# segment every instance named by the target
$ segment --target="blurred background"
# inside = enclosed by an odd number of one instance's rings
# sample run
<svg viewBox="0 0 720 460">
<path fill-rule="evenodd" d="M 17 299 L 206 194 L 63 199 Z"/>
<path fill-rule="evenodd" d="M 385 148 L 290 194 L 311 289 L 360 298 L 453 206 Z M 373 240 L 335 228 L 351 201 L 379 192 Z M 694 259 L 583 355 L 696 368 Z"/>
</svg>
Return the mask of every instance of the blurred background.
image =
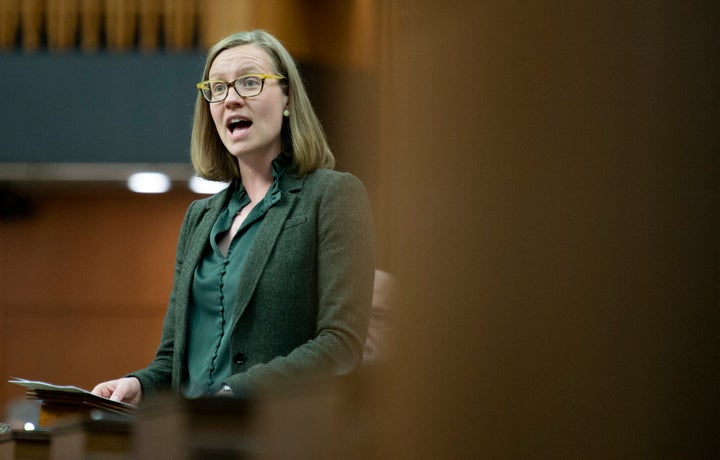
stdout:
<svg viewBox="0 0 720 460">
<path fill-rule="evenodd" d="M 374 208 L 378 267 L 395 274 L 401 283 L 390 359 L 362 382 L 358 405 L 376 430 L 369 448 L 374 457 L 403 458 L 695 458 L 719 451 L 710 427 L 717 412 L 720 352 L 718 326 L 720 249 L 718 245 L 720 37 L 716 2 L 522 1 L 334 0 L 233 0 L 176 1 L 0 0 L 0 374 L 87 387 L 143 366 L 153 357 L 170 287 L 177 231 L 188 202 L 204 195 L 189 189 L 188 145 L 193 102 L 207 46 L 233 31 L 263 27 L 279 37 L 298 61 L 341 170 L 352 172 L 364 181 Z M 171 180 L 166 194 L 139 194 L 126 188 L 129 175 L 141 171 L 162 172 Z M 0 384 L 0 405 L 22 396 L 22 390 Z"/>
</svg>

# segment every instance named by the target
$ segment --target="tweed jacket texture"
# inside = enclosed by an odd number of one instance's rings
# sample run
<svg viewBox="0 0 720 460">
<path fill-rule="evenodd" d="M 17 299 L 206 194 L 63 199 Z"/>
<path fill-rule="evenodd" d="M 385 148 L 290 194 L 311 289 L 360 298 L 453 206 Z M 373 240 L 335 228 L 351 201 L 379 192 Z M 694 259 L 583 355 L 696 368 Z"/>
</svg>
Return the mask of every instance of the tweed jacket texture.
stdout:
<svg viewBox="0 0 720 460">
<path fill-rule="evenodd" d="M 232 376 L 225 381 L 236 395 L 250 394 L 263 384 L 327 375 L 340 375 L 352 371 L 361 361 L 371 307 L 374 271 L 374 236 L 371 211 L 366 192 L 360 180 L 349 174 L 320 168 L 300 179 L 289 171 L 279 178 L 280 200 L 267 211 L 239 279 L 240 286 L 231 333 Z M 231 196 L 230 187 L 216 195 L 190 203 L 183 222 L 177 246 L 174 280 L 156 357 L 146 368 L 130 374 L 140 380 L 145 395 L 170 390 L 180 391 L 187 371 L 186 342 L 191 287 L 194 271 L 208 247 L 211 228 Z"/>
</svg>

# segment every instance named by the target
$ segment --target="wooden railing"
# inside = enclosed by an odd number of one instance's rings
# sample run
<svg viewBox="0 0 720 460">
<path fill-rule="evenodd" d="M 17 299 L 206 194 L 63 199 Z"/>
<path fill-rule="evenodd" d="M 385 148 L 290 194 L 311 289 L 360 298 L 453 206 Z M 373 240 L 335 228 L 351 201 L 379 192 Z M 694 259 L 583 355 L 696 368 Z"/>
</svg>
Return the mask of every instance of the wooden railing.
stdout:
<svg viewBox="0 0 720 460">
<path fill-rule="evenodd" d="M 203 2 L 196 0 L 0 0 L 0 49 L 31 51 L 46 49 L 56 51 L 72 50 L 93 51 L 104 49 L 111 51 L 120 51 L 137 49 L 151 51 L 160 49 L 181 50 L 196 48 L 199 42 L 198 26 L 199 20 L 199 5 Z"/>
</svg>

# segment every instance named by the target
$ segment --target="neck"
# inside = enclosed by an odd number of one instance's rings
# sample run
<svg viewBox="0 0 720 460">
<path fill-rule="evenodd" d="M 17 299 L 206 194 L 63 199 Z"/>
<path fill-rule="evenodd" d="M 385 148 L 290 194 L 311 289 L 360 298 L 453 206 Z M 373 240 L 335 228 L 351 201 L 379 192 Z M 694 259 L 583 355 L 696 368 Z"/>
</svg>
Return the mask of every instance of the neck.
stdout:
<svg viewBox="0 0 720 460">
<path fill-rule="evenodd" d="M 272 168 L 271 166 L 273 158 L 264 158 L 259 161 L 249 162 L 238 160 L 241 178 L 241 181 L 248 195 L 253 203 L 260 201 L 265 195 L 272 184 L 273 180 Z"/>
</svg>

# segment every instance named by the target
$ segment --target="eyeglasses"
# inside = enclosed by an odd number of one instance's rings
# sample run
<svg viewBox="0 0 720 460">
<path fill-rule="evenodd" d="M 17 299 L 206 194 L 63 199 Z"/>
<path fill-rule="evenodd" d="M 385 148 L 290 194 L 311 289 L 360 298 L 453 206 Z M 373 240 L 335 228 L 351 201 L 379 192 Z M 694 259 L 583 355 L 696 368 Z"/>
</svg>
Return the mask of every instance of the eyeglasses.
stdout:
<svg viewBox="0 0 720 460">
<path fill-rule="evenodd" d="M 212 103 L 224 101 L 227 98 L 231 85 L 240 97 L 246 98 L 258 96 L 263 90 L 265 80 L 268 78 L 282 80 L 286 77 L 276 75 L 266 74 L 250 74 L 241 76 L 232 82 L 214 80 L 202 81 L 195 86 L 200 90 L 206 100 Z"/>
</svg>

